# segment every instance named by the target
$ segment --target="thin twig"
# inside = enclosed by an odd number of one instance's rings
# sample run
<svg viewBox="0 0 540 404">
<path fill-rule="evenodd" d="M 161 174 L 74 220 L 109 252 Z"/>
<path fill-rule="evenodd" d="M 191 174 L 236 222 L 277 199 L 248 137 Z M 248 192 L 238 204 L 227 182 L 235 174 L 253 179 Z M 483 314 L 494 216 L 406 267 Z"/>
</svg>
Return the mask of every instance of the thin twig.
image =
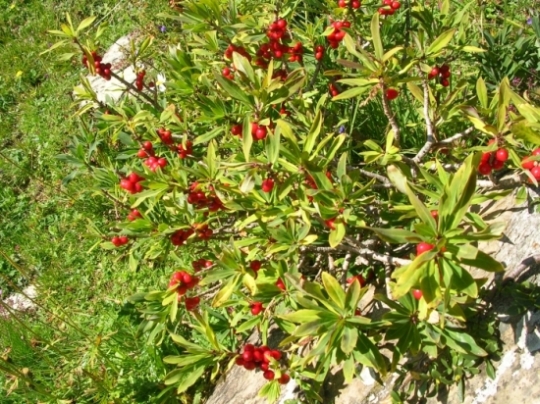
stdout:
<svg viewBox="0 0 540 404">
<path fill-rule="evenodd" d="M 426 154 L 430 151 L 433 146 L 435 142 L 434 135 L 434 131 L 433 124 L 429 115 L 429 108 L 430 102 L 429 91 L 429 87 L 428 82 L 424 78 L 423 83 L 424 102 L 423 111 L 426 124 L 426 131 L 427 137 L 426 142 L 424 145 L 413 159 L 414 163 L 419 163 Z"/>
<path fill-rule="evenodd" d="M 394 137 L 396 146 L 399 146 L 400 142 L 400 129 L 398 124 L 395 118 L 395 116 L 391 108 L 388 100 L 385 95 L 386 93 L 386 87 L 382 78 L 381 77 L 380 84 L 382 92 L 382 100 L 383 110 L 392 128 L 394 133 Z"/>
<path fill-rule="evenodd" d="M 322 62 L 318 62 L 320 63 L 317 63 L 316 68 L 314 72 L 313 76 L 310 81 L 306 89 L 306 91 L 311 91 L 314 85 L 320 71 L 322 67 Z"/>
<path fill-rule="evenodd" d="M 474 131 L 474 127 L 469 127 L 469 128 L 462 132 L 456 134 L 448 138 L 441 140 L 434 144 L 434 148 L 436 148 L 446 146 L 460 139 L 469 135 Z"/>
<path fill-rule="evenodd" d="M 477 186 L 483 190 L 487 190 L 508 189 L 513 188 L 522 185 L 523 181 L 519 173 L 514 173 L 510 175 L 502 178 L 496 183 L 492 181 L 488 180 L 477 180 Z"/>
<path fill-rule="evenodd" d="M 387 177 L 386 177 L 382 175 L 370 172 L 369 171 L 358 168 L 359 173 L 364 176 L 370 178 L 375 179 L 381 183 L 385 188 L 390 188 L 393 186 Z"/>
</svg>

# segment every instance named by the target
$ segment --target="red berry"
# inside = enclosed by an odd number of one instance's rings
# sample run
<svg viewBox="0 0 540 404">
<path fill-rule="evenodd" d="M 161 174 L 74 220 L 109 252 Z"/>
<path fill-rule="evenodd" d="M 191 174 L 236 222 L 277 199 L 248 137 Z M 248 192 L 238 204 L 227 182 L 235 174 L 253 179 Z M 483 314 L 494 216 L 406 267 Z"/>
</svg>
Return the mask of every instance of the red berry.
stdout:
<svg viewBox="0 0 540 404">
<path fill-rule="evenodd" d="M 335 218 L 333 218 L 325 220 L 325 225 L 332 230 L 336 229 L 335 228 L 334 221 L 335 223 Z"/>
<path fill-rule="evenodd" d="M 242 355 L 243 360 L 247 362 L 249 362 L 253 361 L 254 355 L 254 351 L 250 350 L 252 351 L 244 351 Z"/>
<path fill-rule="evenodd" d="M 534 150 L 533 149 L 532 156 L 540 156 L 540 148 L 538 148 Z"/>
<path fill-rule="evenodd" d="M 439 215 L 437 210 L 432 210 L 430 213 L 432 217 L 436 220 L 437 220 Z"/>
<path fill-rule="evenodd" d="M 356 281 L 358 281 L 361 287 L 363 287 L 366 285 L 366 281 L 364 277 L 361 275 L 355 275 L 357 276 L 353 276 L 347 279 L 347 284 L 349 284 L 349 285 Z"/>
<path fill-rule="evenodd" d="M 242 357 L 240 356 L 236 358 L 235 362 L 238 366 L 242 366 L 244 365 L 244 361 Z"/>
<path fill-rule="evenodd" d="M 273 380 L 275 376 L 274 372 L 271 370 L 267 370 L 263 373 L 263 377 L 268 380 Z"/>
<path fill-rule="evenodd" d="M 284 291 L 285 289 L 286 291 L 286 287 L 284 282 L 280 277 L 276 282 L 276 284 L 275 285 L 280 289 Z"/>
<path fill-rule="evenodd" d="M 503 168 L 504 166 L 504 162 L 499 160 L 495 159 L 492 164 L 492 167 L 494 170 L 498 170 Z"/>
<path fill-rule="evenodd" d="M 143 147 L 146 151 L 150 151 L 153 150 L 153 146 L 152 142 L 148 141 L 146 141 L 143 143 Z"/>
<path fill-rule="evenodd" d="M 447 78 L 443 78 L 442 80 L 441 78 L 440 84 L 444 87 L 448 87 L 450 84 L 449 80 Z"/>
<path fill-rule="evenodd" d="M 423 294 L 421 290 L 418 289 L 414 289 L 412 293 L 414 298 L 417 300 L 420 300 L 422 298 Z"/>
<path fill-rule="evenodd" d="M 222 75 L 226 77 L 230 76 L 231 72 L 231 69 L 227 67 L 226 67 L 222 69 Z"/>
<path fill-rule="evenodd" d="M 478 168 L 479 173 L 483 175 L 487 175 L 491 173 L 492 169 L 492 166 L 488 163 L 481 163 Z"/>
<path fill-rule="evenodd" d="M 416 249 L 417 255 L 419 255 L 423 253 L 433 249 L 434 247 L 434 245 L 424 242 L 420 242 L 422 243 L 417 244 Z"/>
<path fill-rule="evenodd" d="M 435 68 L 434 66 L 428 75 L 428 78 L 431 79 L 436 78 L 439 74 L 439 69 L 436 65 Z"/>
<path fill-rule="evenodd" d="M 521 164 L 524 169 L 528 169 L 531 170 L 535 165 L 535 161 L 531 160 L 527 157 L 524 157 Z"/>
<path fill-rule="evenodd" d="M 250 268 L 254 271 L 256 272 L 259 271 L 262 265 L 261 261 L 257 260 L 250 262 Z"/>
<path fill-rule="evenodd" d="M 256 302 L 251 305 L 251 312 L 253 315 L 257 315 L 261 313 L 263 309 L 263 307 L 262 303 L 258 302 Z"/>
<path fill-rule="evenodd" d="M 399 93 L 399 91 L 395 89 L 391 88 L 389 88 L 388 90 L 387 88 L 385 95 L 388 100 L 393 100 L 398 97 Z"/>
<path fill-rule="evenodd" d="M 483 153 L 481 157 L 481 163 L 489 163 L 491 159 L 492 155 L 492 153 L 490 152 L 486 153 Z"/>
<path fill-rule="evenodd" d="M 342 8 L 346 8 L 347 6 L 347 1 L 345 0 L 339 0 L 338 3 L 338 7 Z"/>
<path fill-rule="evenodd" d="M 391 4 L 391 8 L 394 10 L 396 10 L 400 8 L 401 4 L 399 1 L 393 1 Z"/>
<path fill-rule="evenodd" d="M 440 72 L 443 73 L 449 72 L 450 71 L 450 67 L 446 64 L 443 64 L 440 68 Z"/>
<path fill-rule="evenodd" d="M 137 154 L 138 157 L 140 158 L 144 158 L 148 157 L 148 156 L 147 152 L 143 149 L 140 149 Z"/>
<path fill-rule="evenodd" d="M 361 2 L 357 0 L 353 0 L 351 3 L 351 7 L 354 9 L 357 9 L 361 7 Z"/>
<path fill-rule="evenodd" d="M 244 368 L 247 370 L 253 370 L 257 367 L 256 366 L 254 362 L 247 362 L 247 360 L 244 364 Z"/>
<path fill-rule="evenodd" d="M 262 126 L 258 126 L 257 131 L 256 129 L 255 136 L 256 140 L 262 140 L 266 137 L 267 133 L 267 131 L 266 127 Z"/>
<path fill-rule="evenodd" d="M 287 374 L 283 374 L 278 380 L 279 383 L 282 384 L 287 384 L 290 380 L 290 376 Z"/>
<path fill-rule="evenodd" d="M 231 133 L 236 136 L 240 136 L 241 138 L 242 134 L 243 128 L 241 124 L 236 124 L 231 127 Z"/>
<path fill-rule="evenodd" d="M 540 180 L 540 166 L 533 167 L 530 171 L 532 175 L 537 181 Z"/>
<path fill-rule="evenodd" d="M 262 191 L 266 193 L 267 193 L 271 192 L 274 186 L 274 180 L 270 178 L 266 178 L 268 179 L 263 180 L 262 185 Z"/>
<path fill-rule="evenodd" d="M 253 344 L 246 344 L 243 349 L 245 351 L 251 351 L 253 352 L 255 348 Z"/>
<path fill-rule="evenodd" d="M 276 360 L 277 361 L 279 361 L 281 359 L 282 355 L 280 351 L 278 350 L 270 350 L 270 356 Z"/>
</svg>

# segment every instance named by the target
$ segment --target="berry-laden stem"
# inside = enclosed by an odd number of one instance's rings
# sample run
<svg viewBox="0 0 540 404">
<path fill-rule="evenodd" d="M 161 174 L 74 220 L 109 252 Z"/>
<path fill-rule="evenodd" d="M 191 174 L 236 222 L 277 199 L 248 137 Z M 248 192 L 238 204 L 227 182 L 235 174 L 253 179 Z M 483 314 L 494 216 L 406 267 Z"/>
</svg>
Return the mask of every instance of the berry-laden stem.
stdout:
<svg viewBox="0 0 540 404">
<path fill-rule="evenodd" d="M 382 101 L 383 109 L 384 113 L 388 119 L 394 133 L 394 143 L 398 148 L 400 144 L 400 129 L 398 124 L 395 118 L 395 116 L 391 108 L 388 100 L 385 95 L 386 93 L 386 86 L 382 77 L 380 80 L 380 85 L 382 92 Z"/>
</svg>

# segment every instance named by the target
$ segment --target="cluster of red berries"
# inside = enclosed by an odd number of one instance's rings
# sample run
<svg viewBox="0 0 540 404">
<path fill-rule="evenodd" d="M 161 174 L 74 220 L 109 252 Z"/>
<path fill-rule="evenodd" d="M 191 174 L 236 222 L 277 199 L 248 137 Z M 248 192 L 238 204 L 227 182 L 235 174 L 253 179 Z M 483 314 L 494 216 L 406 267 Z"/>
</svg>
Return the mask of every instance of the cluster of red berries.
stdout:
<svg viewBox="0 0 540 404">
<path fill-rule="evenodd" d="M 246 344 L 242 351 L 236 359 L 236 363 L 238 366 L 242 366 L 247 370 L 253 370 L 257 368 L 261 369 L 264 372 L 263 377 L 270 381 L 275 379 L 275 373 L 270 368 L 271 360 L 280 361 L 282 357 L 282 353 L 278 350 L 273 350 L 266 346 L 256 347 L 251 344 Z M 281 377 L 278 380 L 280 384 L 287 384 L 291 378 L 288 374 L 282 373 Z"/>
<path fill-rule="evenodd" d="M 398 10 L 401 6 L 401 4 L 399 1 L 385 0 L 383 2 L 383 6 L 378 9 L 379 14 L 384 15 L 393 15 L 397 9 Z"/>
<path fill-rule="evenodd" d="M 385 97 L 390 101 L 395 99 L 399 96 L 399 92 L 398 90 L 393 88 L 390 88 L 385 91 Z"/>
<path fill-rule="evenodd" d="M 287 71 L 284 69 L 278 69 L 273 72 L 272 78 L 278 78 L 282 81 L 284 81 L 287 79 L 288 75 Z"/>
<path fill-rule="evenodd" d="M 208 195 L 204 192 L 202 190 L 198 182 L 195 182 L 190 185 L 189 192 L 187 198 L 187 202 L 195 206 L 200 209 L 207 207 L 210 212 L 215 212 L 221 209 L 224 209 L 224 205 L 217 195 L 213 192 L 213 188 L 211 185 L 210 192 Z"/>
<path fill-rule="evenodd" d="M 186 140 L 185 147 L 182 143 L 177 146 L 178 155 L 181 159 L 185 159 L 188 155 L 192 155 L 193 153 L 193 144 L 190 140 Z"/>
<path fill-rule="evenodd" d="M 494 170 L 498 170 L 504 168 L 504 163 L 508 160 L 509 154 L 508 150 L 504 148 L 500 148 L 495 152 L 483 153 L 481 159 L 478 169 L 479 173 L 483 175 L 488 175 Z M 491 140 L 488 144 L 493 144 L 496 140 Z"/>
<path fill-rule="evenodd" d="M 136 209 L 132 209 L 130 213 L 128 215 L 126 220 L 133 221 L 139 218 L 142 218 L 142 216 L 140 212 Z"/>
<path fill-rule="evenodd" d="M 142 91 L 144 86 L 144 78 L 146 74 L 146 72 L 145 70 L 141 70 L 141 71 L 137 73 L 135 84 L 138 91 Z"/>
<path fill-rule="evenodd" d="M 225 67 L 222 69 L 222 73 L 223 77 L 228 78 L 226 79 L 233 80 L 234 78 L 234 73 L 231 67 Z"/>
<path fill-rule="evenodd" d="M 314 53 L 315 59 L 319 61 L 323 59 L 324 57 L 325 51 L 325 47 L 322 45 L 317 45 L 314 50 Z"/>
<path fill-rule="evenodd" d="M 111 242 L 116 246 L 114 247 L 119 247 L 128 243 L 129 241 L 128 237 L 124 235 L 122 236 L 116 236 L 112 237 Z"/>
<path fill-rule="evenodd" d="M 138 151 L 137 156 L 140 158 L 146 158 L 150 156 L 154 156 L 155 154 L 154 149 L 153 151 L 153 146 L 152 142 L 148 141 L 145 141 L 142 146 L 142 148 Z"/>
<path fill-rule="evenodd" d="M 290 36 L 287 31 L 287 21 L 283 19 L 278 19 L 268 26 L 266 34 L 270 42 L 261 44 L 256 54 L 257 58 L 255 62 L 257 66 L 264 68 L 268 67 L 268 63 L 272 58 L 281 59 L 288 55 L 288 62 L 302 62 L 303 50 L 303 45 L 299 42 L 291 47 L 284 43 L 284 41 L 290 41 Z"/>
<path fill-rule="evenodd" d="M 259 314 L 264 310 L 263 303 L 261 302 L 254 302 L 250 304 L 250 310 L 252 314 L 253 315 L 255 316 Z"/>
<path fill-rule="evenodd" d="M 329 83 L 329 88 L 330 94 L 334 97 L 335 97 L 340 94 L 339 90 L 333 81 Z"/>
<path fill-rule="evenodd" d="M 157 133 L 162 142 L 167 145 L 172 145 L 174 142 L 171 131 L 164 128 L 158 128 Z"/>
<path fill-rule="evenodd" d="M 198 285 L 199 281 L 198 277 L 190 274 L 186 271 L 177 271 L 172 274 L 167 288 L 174 288 L 175 292 L 180 295 L 184 295 L 187 291 L 193 288 Z"/>
<path fill-rule="evenodd" d="M 540 156 L 540 148 L 537 148 L 532 152 L 531 156 L 523 158 L 522 163 L 522 167 L 527 170 L 529 170 L 532 176 L 538 181 L 540 181 L 540 162 L 532 160 L 528 157 L 531 157 Z"/>
<path fill-rule="evenodd" d="M 144 189 L 142 185 L 139 182 L 145 179 L 141 177 L 135 173 L 131 173 L 125 178 L 121 179 L 120 183 L 120 187 L 124 189 L 130 193 L 133 194 L 140 192 Z"/>
<path fill-rule="evenodd" d="M 348 6 L 349 6 L 353 9 L 359 9 L 361 6 L 361 1 L 357 0 L 350 0 L 348 3 L 347 0 L 339 0 L 338 2 L 338 6 L 341 8 L 345 8 Z"/>
<path fill-rule="evenodd" d="M 233 55 L 233 51 L 245 57 L 249 60 L 251 61 L 251 57 L 245 48 L 240 46 L 236 46 L 232 44 L 230 44 L 224 53 L 225 58 L 231 60 Z"/>
<path fill-rule="evenodd" d="M 208 269 L 209 268 L 213 265 L 213 262 L 209 260 L 202 258 L 199 259 L 192 262 L 192 267 L 196 273 L 197 272 L 201 271 L 204 268 Z"/>
<path fill-rule="evenodd" d="M 176 246 L 180 246 L 184 244 L 190 236 L 194 234 L 194 230 L 192 229 L 180 229 L 182 230 L 178 230 L 171 235 L 170 239 L 172 244 Z"/>
<path fill-rule="evenodd" d="M 102 57 L 92 50 L 91 54 L 94 61 L 94 65 L 96 73 L 106 80 L 111 80 L 111 63 L 105 63 L 107 64 L 102 63 Z M 88 67 L 88 59 L 85 53 L 82 58 L 82 62 L 84 66 Z"/>
<path fill-rule="evenodd" d="M 333 30 L 327 37 L 330 46 L 334 49 L 338 48 L 340 43 L 347 33 L 341 29 L 344 28 L 348 28 L 352 25 L 347 21 L 337 21 L 332 23 Z"/>
<path fill-rule="evenodd" d="M 259 141 L 265 139 L 267 135 L 267 127 L 256 123 L 252 123 L 251 126 L 251 133 L 253 137 L 254 140 Z"/>
<path fill-rule="evenodd" d="M 439 82 L 443 87 L 447 87 L 451 84 L 449 80 L 451 76 L 450 67 L 446 64 L 445 64 L 441 66 L 436 66 L 432 68 L 432 69 L 428 75 L 428 79 L 430 79 L 439 78 Z"/>
<path fill-rule="evenodd" d="M 161 157 L 162 158 L 157 158 L 153 156 L 150 157 L 144 161 L 144 163 L 150 170 L 154 172 L 159 168 L 163 168 L 167 166 L 167 161 L 165 158 Z"/>
<path fill-rule="evenodd" d="M 274 187 L 274 181 L 272 178 L 268 178 L 264 180 L 263 179 L 261 188 L 263 192 L 268 193 L 270 193 Z"/>
<path fill-rule="evenodd" d="M 213 230 L 209 228 L 210 227 L 206 224 L 204 224 L 197 227 L 197 235 L 200 239 L 204 240 L 208 240 L 212 237 L 213 233 Z"/>
</svg>

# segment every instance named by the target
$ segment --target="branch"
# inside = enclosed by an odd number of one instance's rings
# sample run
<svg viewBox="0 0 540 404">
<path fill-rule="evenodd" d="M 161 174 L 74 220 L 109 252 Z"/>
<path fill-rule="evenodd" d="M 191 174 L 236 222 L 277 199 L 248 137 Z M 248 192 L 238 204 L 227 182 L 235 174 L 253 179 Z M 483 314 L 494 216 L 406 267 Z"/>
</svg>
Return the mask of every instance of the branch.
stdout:
<svg viewBox="0 0 540 404">
<path fill-rule="evenodd" d="M 391 108 L 388 100 L 385 95 L 386 91 L 386 87 L 382 78 L 381 77 L 380 84 L 382 91 L 382 100 L 383 110 L 393 130 L 396 145 L 400 145 L 400 129 L 395 118 L 395 116 Z"/>
<path fill-rule="evenodd" d="M 503 283 L 507 283 L 511 281 L 516 281 L 525 274 L 527 269 L 536 265 L 540 265 L 540 254 L 536 254 L 525 259 L 517 266 L 509 271 L 506 272 L 503 278 Z"/>
<path fill-rule="evenodd" d="M 434 135 L 433 124 L 429 115 L 429 106 L 430 102 L 429 93 L 429 87 L 428 83 L 426 79 L 423 80 L 424 100 L 424 104 L 423 111 L 426 124 L 427 139 L 424 145 L 413 159 L 414 163 L 419 163 L 424 156 L 430 151 L 433 146 L 435 142 Z"/>
<path fill-rule="evenodd" d="M 488 180 L 478 180 L 477 183 L 478 188 L 485 190 L 509 189 L 522 185 L 523 181 L 521 177 L 520 173 L 513 173 L 513 174 L 506 176 L 502 178 L 496 183 L 492 181 Z"/>
<path fill-rule="evenodd" d="M 373 173 L 363 169 L 357 168 L 356 168 L 359 172 L 362 175 L 369 178 L 375 179 L 380 182 L 383 187 L 386 188 L 390 188 L 393 186 L 387 177 L 384 176 L 380 174 Z"/>
<path fill-rule="evenodd" d="M 440 147 L 448 145 L 460 139 L 469 135 L 473 132 L 475 128 L 473 127 L 469 127 L 469 128 L 462 132 L 456 134 L 448 138 L 441 140 L 436 143 L 435 143 L 434 147 Z"/>
</svg>

